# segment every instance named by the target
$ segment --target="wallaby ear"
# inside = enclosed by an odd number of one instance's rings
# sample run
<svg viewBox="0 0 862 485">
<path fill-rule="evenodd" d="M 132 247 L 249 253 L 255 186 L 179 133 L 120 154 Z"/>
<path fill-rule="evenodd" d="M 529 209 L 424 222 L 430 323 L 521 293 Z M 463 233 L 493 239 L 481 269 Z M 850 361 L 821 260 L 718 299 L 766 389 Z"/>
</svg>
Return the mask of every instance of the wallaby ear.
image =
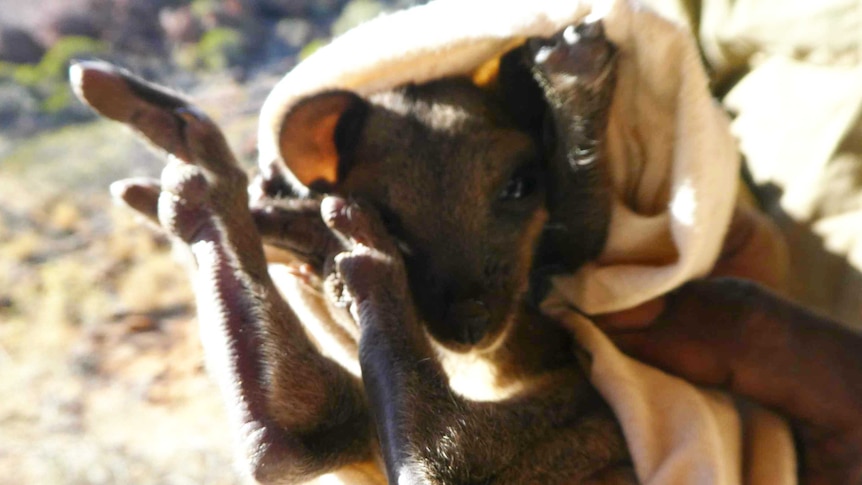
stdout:
<svg viewBox="0 0 862 485">
<path fill-rule="evenodd" d="M 281 127 L 279 142 L 282 157 L 288 169 L 301 184 L 315 191 L 328 192 L 343 179 L 349 168 L 350 152 L 354 147 L 362 128 L 368 109 L 367 102 L 354 93 L 347 91 L 330 91 L 311 96 L 298 102 L 286 115 Z"/>
</svg>

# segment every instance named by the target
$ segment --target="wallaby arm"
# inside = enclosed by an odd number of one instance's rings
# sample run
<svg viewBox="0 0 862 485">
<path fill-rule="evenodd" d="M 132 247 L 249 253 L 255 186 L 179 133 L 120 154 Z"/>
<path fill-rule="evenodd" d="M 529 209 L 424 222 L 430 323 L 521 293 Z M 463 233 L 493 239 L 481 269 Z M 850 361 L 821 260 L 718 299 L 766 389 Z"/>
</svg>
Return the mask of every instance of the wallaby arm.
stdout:
<svg viewBox="0 0 862 485">
<path fill-rule="evenodd" d="M 360 382 L 315 349 L 289 306 L 282 300 L 268 274 L 260 237 L 248 207 L 247 177 L 235 161 L 218 127 L 196 109 L 175 95 L 103 63 L 82 63 L 72 67 L 72 80 L 79 96 L 103 115 L 127 124 L 170 155 L 160 182 L 133 180 L 113 185 L 114 194 L 171 233 L 177 244 L 186 245 L 195 258 L 191 274 L 197 297 L 200 326 L 207 359 L 228 404 L 231 423 L 238 436 L 243 458 L 257 480 L 297 483 L 352 462 L 371 459 L 374 438 Z"/>
</svg>

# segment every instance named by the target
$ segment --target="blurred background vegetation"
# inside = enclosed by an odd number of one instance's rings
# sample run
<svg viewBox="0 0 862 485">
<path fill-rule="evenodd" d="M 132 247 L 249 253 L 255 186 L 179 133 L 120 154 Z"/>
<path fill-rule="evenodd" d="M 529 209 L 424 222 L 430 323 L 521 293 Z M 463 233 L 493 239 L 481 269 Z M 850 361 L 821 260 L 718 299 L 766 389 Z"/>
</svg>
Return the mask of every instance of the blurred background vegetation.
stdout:
<svg viewBox="0 0 862 485">
<path fill-rule="evenodd" d="M 226 130 L 230 143 L 246 165 L 253 166 L 257 112 L 269 90 L 295 63 L 340 33 L 369 18 L 424 1 L 407 0 L 0 0 L 0 396 L 0 484 L 139 484 L 244 483 L 233 470 L 229 437 L 219 396 L 204 372 L 190 288 L 164 237 L 110 202 L 107 188 L 111 181 L 132 176 L 158 176 L 162 161 L 117 125 L 97 118 L 74 98 L 68 86 L 67 71 L 71 59 L 102 58 L 188 94 Z"/>
</svg>

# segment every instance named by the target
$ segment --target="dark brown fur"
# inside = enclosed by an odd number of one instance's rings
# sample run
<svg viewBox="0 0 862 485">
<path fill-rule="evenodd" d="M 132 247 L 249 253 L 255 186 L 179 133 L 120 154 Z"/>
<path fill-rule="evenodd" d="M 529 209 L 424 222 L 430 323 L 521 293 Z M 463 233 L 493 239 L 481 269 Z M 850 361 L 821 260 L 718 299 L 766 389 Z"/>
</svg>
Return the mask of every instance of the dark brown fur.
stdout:
<svg viewBox="0 0 862 485">
<path fill-rule="evenodd" d="M 574 240 L 571 257 L 558 263 L 582 262 L 596 255 L 603 242 L 607 219 L 601 148 L 592 137 L 602 138 L 612 81 L 612 55 L 591 66 L 605 76 L 568 99 L 551 99 L 548 112 L 536 117 L 545 127 L 526 125 L 505 96 L 529 96 L 542 105 L 554 89 L 570 89 L 550 80 L 537 91 L 534 79 L 561 67 L 560 63 L 533 69 L 527 56 L 535 55 L 533 46 L 523 48 L 503 75 L 529 76 L 525 87 L 501 77 L 500 95 L 483 91 L 465 80 L 444 80 L 382 93 L 363 100 L 348 92 L 323 93 L 300 103 L 284 120 L 282 148 L 288 170 L 316 191 L 358 200 L 365 208 L 345 203 L 344 214 L 333 214 L 330 224 L 339 232 L 388 257 L 387 265 L 351 246 L 326 273 L 344 282 L 362 331 L 359 348 L 364 383 L 390 481 L 407 477 L 411 483 L 579 483 L 628 463 L 621 434 L 607 407 L 589 386 L 574 357 L 572 338 L 526 303 L 525 297 L 537 252 L 549 262 L 547 219 L 579 216 L 564 238 L 551 234 L 554 248 Z M 449 387 L 445 364 L 421 330 L 426 328 L 437 343 L 457 352 L 469 352 L 489 367 L 501 387 L 520 382 L 526 391 L 497 402 L 480 403 L 458 396 Z M 301 140 L 332 138 L 337 156 L 327 159 L 335 168 L 321 164 L 319 154 L 329 150 L 304 147 Z M 576 147 L 571 138 L 594 149 L 590 163 L 573 168 L 569 160 Z M 316 131 L 333 112 L 340 118 L 328 137 Z M 590 123 L 573 127 L 559 123 L 572 115 Z M 586 48 L 613 52 L 603 37 Z M 555 129 L 550 143 L 541 131 Z"/>
</svg>

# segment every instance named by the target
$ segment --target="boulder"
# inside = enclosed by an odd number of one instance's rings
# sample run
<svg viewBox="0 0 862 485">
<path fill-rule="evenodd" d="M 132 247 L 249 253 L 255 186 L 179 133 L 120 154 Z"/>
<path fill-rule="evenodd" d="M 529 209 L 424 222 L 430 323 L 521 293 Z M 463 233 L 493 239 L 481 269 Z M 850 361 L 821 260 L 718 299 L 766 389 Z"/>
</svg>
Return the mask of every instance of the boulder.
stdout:
<svg viewBox="0 0 862 485">
<path fill-rule="evenodd" d="M 0 26 L 0 61 L 21 64 L 37 64 L 45 52 L 45 48 L 33 37 L 31 33 L 19 27 L 7 26 Z"/>
</svg>

